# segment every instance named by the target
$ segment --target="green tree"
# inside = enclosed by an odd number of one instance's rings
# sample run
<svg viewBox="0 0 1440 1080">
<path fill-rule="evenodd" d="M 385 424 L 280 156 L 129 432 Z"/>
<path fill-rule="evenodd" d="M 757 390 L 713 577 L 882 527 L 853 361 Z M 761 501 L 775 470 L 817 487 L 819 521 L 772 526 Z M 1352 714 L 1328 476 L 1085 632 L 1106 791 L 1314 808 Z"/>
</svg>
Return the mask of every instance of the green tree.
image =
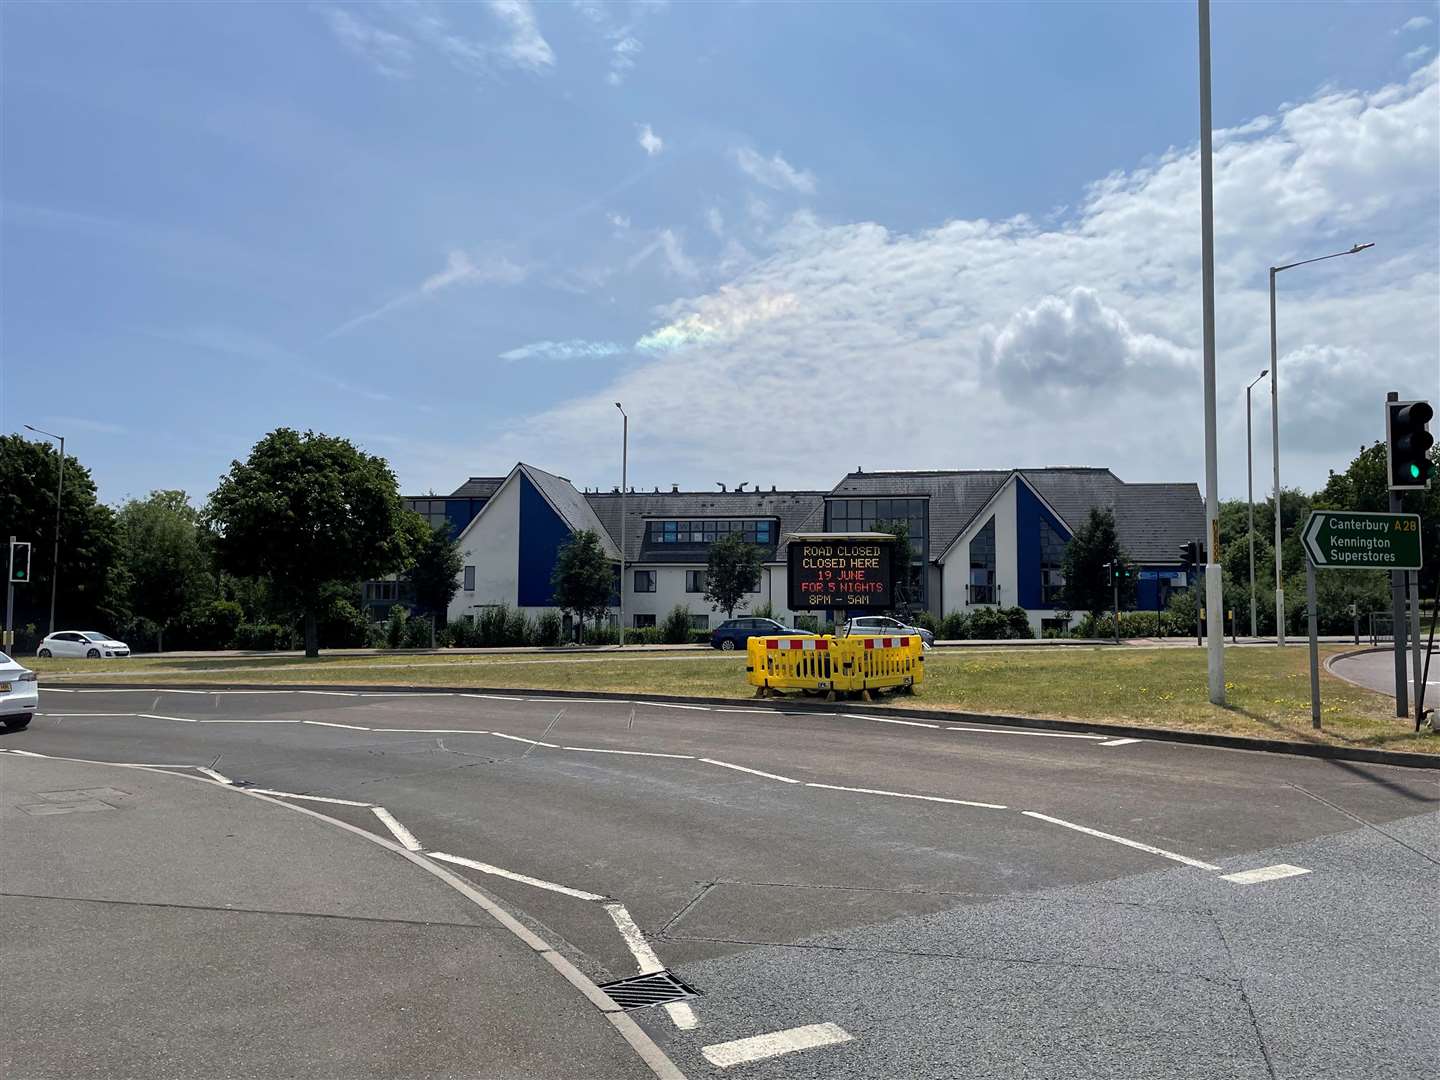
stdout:
<svg viewBox="0 0 1440 1080">
<path fill-rule="evenodd" d="M 757 591 L 762 569 L 762 556 L 760 547 L 746 542 L 741 534 L 733 532 L 725 535 L 710 545 L 707 564 L 705 600 L 711 604 L 713 610 L 723 611 L 730 619 L 746 594 Z"/>
<path fill-rule="evenodd" d="M 1066 547 L 1063 565 L 1065 607 L 1073 611 L 1087 611 L 1097 618 L 1111 609 L 1114 595 L 1105 564 L 1109 563 L 1124 570 L 1131 569 L 1129 560 L 1120 547 L 1112 510 L 1098 507 L 1092 508 L 1086 521 L 1077 529 Z M 1135 595 L 1135 575 L 1122 573 L 1119 579 L 1119 605 L 1123 609 L 1133 604 Z"/>
<path fill-rule="evenodd" d="M 1385 512 L 1390 508 L 1385 444 L 1377 443 L 1361 449 L 1343 473 L 1331 473 L 1324 488 L 1316 496 L 1315 503 L 1323 508 Z M 1440 482 L 1432 481 L 1429 490 L 1402 492 L 1401 511 L 1422 515 L 1422 539 L 1423 567 L 1420 573 L 1421 593 L 1427 600 L 1434 595 L 1436 575 L 1440 573 Z M 1440 475 L 1440 443 L 1431 450 L 1430 457 Z"/>
<path fill-rule="evenodd" d="M 95 484 L 88 470 L 72 455 L 66 454 L 61 514 L 56 618 L 61 627 L 98 624 L 114 626 L 124 615 L 124 590 L 117 578 L 118 529 L 113 511 L 97 501 Z M 32 624 L 48 627 L 54 564 L 57 484 L 61 457 L 52 445 L 13 435 L 0 436 L 0 545 L 7 544 L 9 535 L 31 542 L 31 581 L 15 588 L 15 625 Z"/>
<path fill-rule="evenodd" d="M 332 582 L 353 582 L 407 569 L 419 544 L 414 515 L 404 511 L 393 472 L 383 458 L 365 454 L 344 438 L 280 428 L 259 440 L 245 462 L 235 461 L 211 497 L 205 516 L 215 533 L 219 561 L 231 574 L 266 577 L 292 602 L 303 620 L 306 656 L 318 657 L 318 624 L 323 586 Z"/>
<path fill-rule="evenodd" d="M 136 616 L 152 621 L 157 629 L 157 651 L 163 651 L 164 633 L 190 608 L 208 601 L 214 593 L 211 555 L 198 510 L 191 505 L 185 492 L 177 490 L 154 491 L 146 500 L 128 500 L 117 514 L 120 538 L 120 559 L 126 574 L 129 610 Z"/>
<path fill-rule="evenodd" d="M 460 586 L 460 578 L 463 568 L 463 557 L 457 541 L 451 538 L 448 527 L 442 526 L 431 529 L 421 518 L 420 524 L 427 532 L 416 553 L 415 562 L 407 576 L 414 589 L 416 605 L 421 612 L 432 613 L 443 619 L 453 598 Z"/>
<path fill-rule="evenodd" d="M 598 535 L 592 530 L 581 530 L 559 548 L 551 578 L 552 598 L 556 605 L 579 619 L 582 641 L 586 619 L 592 619 L 598 623 L 607 613 L 615 587 L 614 565 L 602 547 Z"/>
<path fill-rule="evenodd" d="M 914 616 L 914 608 L 920 597 L 920 575 L 925 569 L 915 564 L 917 552 L 910 539 L 909 521 L 901 520 L 876 522 L 875 531 L 888 533 L 895 537 L 893 547 L 894 589 L 894 612 L 907 622 Z"/>
</svg>

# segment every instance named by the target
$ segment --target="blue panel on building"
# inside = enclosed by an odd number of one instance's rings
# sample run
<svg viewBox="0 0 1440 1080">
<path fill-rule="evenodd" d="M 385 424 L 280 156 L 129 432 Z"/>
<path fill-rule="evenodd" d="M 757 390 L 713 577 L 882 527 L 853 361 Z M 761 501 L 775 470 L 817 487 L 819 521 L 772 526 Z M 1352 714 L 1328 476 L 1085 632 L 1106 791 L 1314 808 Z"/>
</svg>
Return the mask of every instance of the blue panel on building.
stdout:
<svg viewBox="0 0 1440 1080">
<path fill-rule="evenodd" d="M 482 498 L 459 498 L 445 500 L 445 513 L 451 539 L 456 538 L 484 506 L 487 500 Z"/>
<path fill-rule="evenodd" d="M 571 538 L 571 530 L 538 490 L 523 473 L 519 477 L 519 535 L 517 603 L 523 607 L 546 607 L 552 604 L 551 577 L 559 548 Z"/>
<path fill-rule="evenodd" d="M 1016 487 L 1017 587 L 1019 606 L 1026 609 L 1042 609 L 1047 607 L 1043 600 L 1041 573 L 1041 545 L 1040 524 L 1045 522 L 1068 542 L 1072 534 L 1056 516 L 1051 513 L 1025 483 L 1017 480 Z"/>
<path fill-rule="evenodd" d="M 1138 568 L 1136 588 L 1136 610 L 1158 611 L 1167 605 L 1170 593 L 1185 586 L 1177 584 L 1183 572 L 1170 568 L 1151 568 Z"/>
</svg>

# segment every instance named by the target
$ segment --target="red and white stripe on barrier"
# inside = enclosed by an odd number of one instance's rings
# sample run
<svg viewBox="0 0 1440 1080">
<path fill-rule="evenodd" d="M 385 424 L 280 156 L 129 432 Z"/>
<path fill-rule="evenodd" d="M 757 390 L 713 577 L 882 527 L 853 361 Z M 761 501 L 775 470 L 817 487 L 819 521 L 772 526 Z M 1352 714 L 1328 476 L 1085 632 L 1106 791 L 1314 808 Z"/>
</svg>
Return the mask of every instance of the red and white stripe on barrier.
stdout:
<svg viewBox="0 0 1440 1080">
<path fill-rule="evenodd" d="M 878 647 L 885 648 L 908 647 L 910 642 L 908 637 L 891 638 L 887 637 L 885 638 L 864 638 L 864 645 L 865 649 L 870 650 Z"/>
<path fill-rule="evenodd" d="M 766 639 L 766 650 L 815 650 L 824 651 L 828 650 L 828 641 L 816 638 L 792 639 Z"/>
</svg>

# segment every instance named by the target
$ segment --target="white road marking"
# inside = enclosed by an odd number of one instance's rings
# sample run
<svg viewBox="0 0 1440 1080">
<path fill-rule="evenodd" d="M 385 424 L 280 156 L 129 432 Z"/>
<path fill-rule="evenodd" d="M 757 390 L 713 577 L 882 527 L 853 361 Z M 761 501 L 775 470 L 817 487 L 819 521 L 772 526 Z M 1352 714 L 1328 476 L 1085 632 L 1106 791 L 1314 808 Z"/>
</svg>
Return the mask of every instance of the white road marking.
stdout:
<svg viewBox="0 0 1440 1080">
<path fill-rule="evenodd" d="M 302 721 L 290 719 L 208 719 L 197 721 L 203 724 L 296 724 Z"/>
<path fill-rule="evenodd" d="M 365 802 L 281 791 L 256 787 L 249 787 L 242 789 L 252 793 L 261 794 L 270 796 L 341 805 L 370 808 L 374 805 Z"/>
<path fill-rule="evenodd" d="M 644 704 L 659 707 L 678 709 L 701 711 L 711 711 L 710 707 L 696 705 L 677 703 L 653 701 L 640 701 L 636 704 Z"/>
<path fill-rule="evenodd" d="M 78 717 L 135 717 L 142 714 L 114 712 L 79 712 L 67 713 L 39 712 L 34 715 L 40 716 L 61 718 Z"/>
<path fill-rule="evenodd" d="M 349 724 L 308 720 L 303 720 L 301 723 L 318 726 L 366 731 L 373 730 L 368 727 Z"/>
<path fill-rule="evenodd" d="M 899 725 L 937 729 L 942 726 L 938 724 L 891 718 L 885 718 L 854 714 L 836 714 L 843 716 L 850 716 L 854 718 L 868 721 Z"/>
<path fill-rule="evenodd" d="M 499 732 L 490 732 L 494 736 L 538 746 L 542 746 L 550 748 L 560 748 L 558 744 L 552 744 Z"/>
<path fill-rule="evenodd" d="M 816 783 L 805 783 L 807 787 L 910 799 L 1001 810 L 1008 809 L 1006 805 L 917 794 Z"/>
<path fill-rule="evenodd" d="M 404 847 L 411 851 L 420 851 L 424 849 L 416 837 L 383 806 L 373 806 L 371 811 L 387 828 Z"/>
<path fill-rule="evenodd" d="M 372 698 L 433 698 L 455 696 L 448 692 L 419 691 L 412 693 L 390 692 L 362 692 L 357 696 Z"/>
<path fill-rule="evenodd" d="M 795 779 L 715 759 L 699 758 L 702 762 L 758 776 L 791 784 L 797 784 L 801 782 Z"/>
<path fill-rule="evenodd" d="M 344 692 L 311 690 L 298 690 L 297 693 L 310 695 L 327 696 L 360 696 L 359 692 Z"/>
<path fill-rule="evenodd" d="M 1016 735 L 1091 740 L 1107 740 L 1108 736 L 1100 735 L 1060 732 L 1016 730 L 997 728 L 971 727 L 948 727 L 947 730 L 961 732 Z"/>
<path fill-rule="evenodd" d="M 283 689 L 270 690 L 252 689 L 239 689 L 235 690 L 207 691 L 211 694 L 216 696 L 229 695 L 271 695 L 291 693 L 295 691 Z"/>
<path fill-rule="evenodd" d="M 691 1030 L 698 1026 L 698 1020 L 690 1004 L 684 1001 L 667 1003 L 663 1006 L 671 1019 L 680 1030 Z"/>
<path fill-rule="evenodd" d="M 435 733 L 490 735 L 494 733 L 487 730 L 469 729 L 407 728 L 373 728 L 372 731 L 386 733 L 410 733 L 414 734 Z"/>
<path fill-rule="evenodd" d="M 183 722 L 197 723 L 197 720 L 190 718 L 185 718 L 152 714 L 134 714 L 140 718 L 156 719 Z"/>
<path fill-rule="evenodd" d="M 790 1053 L 851 1041 L 854 1037 L 837 1025 L 830 1023 L 805 1026 L 703 1047 L 701 1051 L 704 1057 L 714 1065 L 722 1069 Z"/>
<path fill-rule="evenodd" d="M 221 783 L 228 785 L 233 785 L 233 781 L 228 777 L 209 767 L 199 767 L 195 767 L 197 771 L 204 774 Z"/>
<path fill-rule="evenodd" d="M 427 857 L 468 867 L 488 874 L 505 878 L 546 890 L 588 901 L 603 901 L 607 897 L 510 871 L 496 866 L 467 858 L 438 852 L 426 852 Z"/>
<path fill-rule="evenodd" d="M 573 751 L 610 754 L 691 760 L 695 759 L 693 755 L 609 749 L 572 746 L 565 746 L 561 749 Z"/>
<path fill-rule="evenodd" d="M 80 692 L 72 688 L 65 688 L 46 686 L 42 686 L 41 689 L 46 692 L 69 693 Z"/>
<path fill-rule="evenodd" d="M 1097 830 L 1033 811 L 1022 811 L 1023 815 L 1056 824 L 1080 832 L 1117 843 L 1195 867 L 1208 870 L 1219 870 L 1219 866 L 1194 859 L 1163 849 Z"/>
<path fill-rule="evenodd" d="M 1112 747 L 1125 745 L 1140 742 L 1138 738 L 1118 738 L 1103 742 L 1098 745 L 1105 747 Z"/>
<path fill-rule="evenodd" d="M 47 756 L 42 754 L 24 750 L 7 748 L 2 752 L 23 756 L 41 758 Z"/>
<path fill-rule="evenodd" d="M 1283 863 L 1230 874 L 1221 875 L 1222 880 L 1238 884 L 1245 885 L 1307 874 L 1312 871 L 1302 867 Z"/>
<path fill-rule="evenodd" d="M 664 966 L 658 958 L 623 903 L 606 903 L 604 907 L 622 936 L 637 965 L 638 974 L 647 974 L 664 970 Z"/>
<path fill-rule="evenodd" d="M 491 700 L 511 701 L 514 702 L 528 700 L 523 697 L 482 694 L 461 693 L 456 696 L 468 698 Z"/>
</svg>

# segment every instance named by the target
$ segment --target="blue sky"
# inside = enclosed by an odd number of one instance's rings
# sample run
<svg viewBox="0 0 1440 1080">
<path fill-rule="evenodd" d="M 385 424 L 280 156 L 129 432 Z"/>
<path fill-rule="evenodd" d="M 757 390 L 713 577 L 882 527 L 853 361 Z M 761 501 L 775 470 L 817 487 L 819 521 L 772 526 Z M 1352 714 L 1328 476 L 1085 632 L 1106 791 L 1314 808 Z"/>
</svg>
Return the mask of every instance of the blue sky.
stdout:
<svg viewBox="0 0 1440 1080">
<path fill-rule="evenodd" d="M 632 416 L 631 482 L 707 486 L 716 480 L 827 486 L 850 468 L 1101 464 L 1132 480 L 1201 479 L 1195 10 L 1192 4 L 819 5 L 508 2 L 491 4 L 11 4 L 4 7 L 0 429 L 31 423 L 63 432 L 111 501 L 171 486 L 203 499 L 233 458 L 279 424 L 343 434 L 391 460 L 406 492 L 447 491 L 469 474 L 505 473 L 518 457 L 591 485 L 618 481 L 618 397 Z M 1374 252 L 1283 276 L 1281 413 L 1286 481 L 1313 486 L 1376 435 L 1384 390 L 1440 396 L 1440 212 L 1435 3 L 1219 4 L 1213 13 L 1223 488 L 1244 494 L 1243 385 L 1267 364 L 1265 266 L 1374 239 Z"/>
</svg>

